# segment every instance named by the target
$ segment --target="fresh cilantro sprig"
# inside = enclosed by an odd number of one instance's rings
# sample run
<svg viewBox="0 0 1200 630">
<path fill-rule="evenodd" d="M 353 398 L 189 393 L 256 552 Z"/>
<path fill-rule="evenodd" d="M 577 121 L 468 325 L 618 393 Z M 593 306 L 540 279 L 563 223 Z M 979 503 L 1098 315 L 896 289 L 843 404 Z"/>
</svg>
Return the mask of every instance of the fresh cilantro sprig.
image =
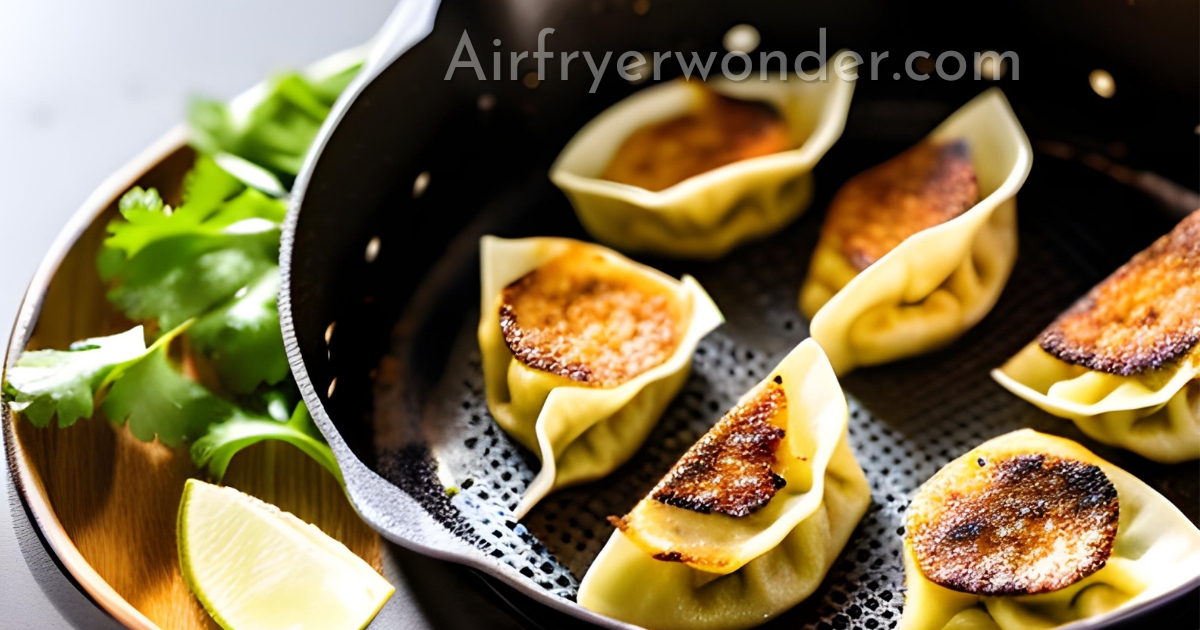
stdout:
<svg viewBox="0 0 1200 630">
<path fill-rule="evenodd" d="M 91 417 L 94 411 L 95 394 L 112 371 L 144 355 L 146 351 L 142 326 L 138 326 L 128 331 L 108 337 L 88 339 L 72 344 L 69 350 L 39 350 L 25 352 L 8 372 L 4 390 L 4 399 L 37 427 L 46 427 L 57 414 L 59 427 L 71 427 L 78 419 Z"/>
<path fill-rule="evenodd" d="M 212 425 L 204 436 L 192 444 L 191 455 L 197 466 L 207 469 L 212 477 L 219 480 L 223 477 L 234 455 L 243 449 L 257 443 L 270 440 L 283 441 L 293 445 L 329 470 L 338 480 L 342 481 L 341 471 L 331 451 L 313 424 L 306 407 L 301 403 L 296 406 L 292 416 L 284 421 L 277 418 L 247 414 L 239 409 L 225 421 Z"/>
<path fill-rule="evenodd" d="M 248 164 L 261 167 L 289 187 L 299 171 L 306 153 L 337 98 L 357 73 L 357 65 L 320 80 L 310 80 L 297 73 L 284 74 L 271 81 L 269 95 L 250 111 L 240 115 L 223 102 L 204 99 L 195 100 L 189 108 L 188 119 L 194 135 L 193 143 L 200 150 L 226 162 L 229 154 L 241 159 L 233 164 Z M 245 178 L 258 183 L 257 176 L 251 175 Z"/>
<path fill-rule="evenodd" d="M 197 319 L 188 332 L 189 339 L 196 350 L 210 360 L 225 387 L 235 393 L 250 393 L 262 384 L 274 385 L 282 382 L 291 372 L 282 341 L 282 335 L 277 307 L 279 283 L 279 267 L 269 267 L 237 292 L 233 298 Z"/>
<path fill-rule="evenodd" d="M 141 325 L 114 336 L 89 339 L 72 345 L 69 351 L 43 350 L 24 353 L 8 373 L 7 398 L 36 426 L 45 427 L 56 414 L 61 428 L 93 414 L 97 398 L 102 398 L 101 410 L 114 423 L 127 423 L 134 435 L 144 441 L 158 439 L 168 446 L 177 446 L 185 439 L 200 437 L 217 412 L 216 398 L 201 386 L 183 376 L 166 355 L 168 346 L 186 328 L 186 324 L 160 337 L 156 343 L 146 346 Z"/>
<path fill-rule="evenodd" d="M 101 411 L 112 423 L 126 424 L 133 435 L 143 441 L 157 440 L 172 448 L 191 440 L 193 461 L 220 481 L 234 455 L 245 447 L 266 440 L 284 440 L 302 450 L 340 479 L 342 475 L 330 450 L 313 425 L 304 405 L 300 403 L 290 417 L 278 411 L 280 405 L 269 405 L 267 414 L 251 412 L 220 397 L 184 375 L 168 354 L 171 341 L 186 331 L 191 322 L 165 334 L 147 348 L 141 325 L 121 334 L 82 341 L 67 351 L 43 350 L 24 353 L 9 372 L 5 398 L 37 427 L 45 427 L 56 414 L 62 428 L 93 414 L 95 399 L 102 398 Z"/>
<path fill-rule="evenodd" d="M 0 392 L 7 403 L 37 427 L 46 427 L 56 415 L 61 428 L 93 415 L 97 406 L 112 423 L 125 424 L 136 438 L 176 446 L 190 441 L 193 461 L 219 481 L 236 453 L 255 443 L 273 439 L 295 445 L 341 479 L 340 468 L 301 403 L 288 415 L 285 391 L 294 392 L 277 314 L 279 227 L 286 213 L 285 197 L 309 147 L 339 94 L 359 70 L 356 65 L 317 82 L 292 73 L 276 78 L 256 106 L 239 112 L 215 101 L 197 100 L 188 113 L 198 160 L 186 178 L 178 207 L 168 206 L 156 189 L 133 188 L 119 202 L 120 219 L 112 221 L 96 264 L 101 277 L 110 287 L 107 298 L 131 320 L 155 323 L 149 330 L 164 331 L 148 347 L 143 326 L 115 335 L 81 341 L 64 350 L 26 351 L 9 372 Z M 181 345 L 212 367 L 220 384 L 217 393 L 188 377 L 171 351 Z M 250 397 L 269 401 L 264 411 L 242 404 Z"/>
<path fill-rule="evenodd" d="M 208 427 L 226 412 L 227 403 L 181 373 L 178 366 L 168 357 L 168 344 L 161 339 L 143 355 L 123 366 L 118 377 L 113 379 L 101 405 L 101 410 L 108 419 L 116 424 L 126 424 L 133 435 L 143 441 L 158 440 L 167 446 L 175 447 L 204 435 Z M 163 339 L 174 337 L 174 332 Z"/>
<path fill-rule="evenodd" d="M 283 203 L 241 183 L 216 165 L 211 158 L 200 156 L 184 187 L 184 203 L 177 209 L 164 204 L 156 190 L 132 189 L 118 203 L 122 218 L 112 221 L 97 263 L 102 278 L 114 285 L 107 295 L 111 303 L 133 320 L 156 320 L 163 329 L 170 329 L 233 298 L 239 290 L 277 266 L 280 223 L 287 210 Z"/>
</svg>

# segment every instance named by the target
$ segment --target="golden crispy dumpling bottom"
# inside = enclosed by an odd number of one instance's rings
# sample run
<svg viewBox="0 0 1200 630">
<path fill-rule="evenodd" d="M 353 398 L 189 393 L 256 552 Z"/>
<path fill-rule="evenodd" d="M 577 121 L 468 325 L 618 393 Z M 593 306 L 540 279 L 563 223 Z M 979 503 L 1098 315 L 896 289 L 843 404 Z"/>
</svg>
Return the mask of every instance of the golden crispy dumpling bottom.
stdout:
<svg viewBox="0 0 1200 630">
<path fill-rule="evenodd" d="M 689 178 L 738 161 L 780 152 L 792 148 L 789 128 L 779 113 L 765 103 L 738 100 L 717 94 L 709 89 L 698 85 L 704 96 L 701 107 L 684 115 L 638 129 L 621 144 L 601 177 L 608 180 L 640 187 L 652 191 L 660 191 Z"/>
<path fill-rule="evenodd" d="M 1038 343 L 1043 349 L 1063 361 L 1084 366 L 1091 370 L 1129 377 L 1162 366 L 1189 353 L 1200 341 L 1200 210 L 1185 218 L 1169 233 L 1135 256 L 1066 311 L 1039 336 Z"/>
<path fill-rule="evenodd" d="M 961 139 L 940 143 L 924 141 L 886 162 L 855 176 L 840 189 L 831 203 L 822 235 L 839 243 L 844 256 L 857 271 L 862 271 L 885 255 L 911 235 L 958 217 L 979 202 L 979 191 L 968 145 Z"/>
<path fill-rule="evenodd" d="M 1116 489 L 1100 468 L 1087 462 L 1039 453 L 999 453 L 993 458 L 981 450 L 973 459 L 961 458 L 946 466 L 922 487 L 909 510 L 906 531 L 923 574 L 932 582 L 957 591 L 988 596 L 1037 594 L 1065 588 L 1102 568 L 1110 556 L 1118 525 L 1119 507 Z"/>
<path fill-rule="evenodd" d="M 604 255 L 580 246 L 575 246 L 503 288 L 500 307 L 500 325 L 505 341 L 515 358 L 529 367 L 562 376 L 585 385 L 609 387 L 621 384 L 667 360 L 677 349 L 684 335 L 684 307 L 674 292 L 660 281 L 619 265 Z"/>
<path fill-rule="evenodd" d="M 788 404 L 782 388 L 773 383 L 751 399 L 743 402 L 732 409 L 681 458 L 651 492 L 649 497 L 658 502 L 705 514 L 714 512 L 735 517 L 745 516 L 764 506 L 787 482 L 772 469 L 776 461 L 776 451 L 785 435 L 785 429 L 775 423 Z"/>
</svg>

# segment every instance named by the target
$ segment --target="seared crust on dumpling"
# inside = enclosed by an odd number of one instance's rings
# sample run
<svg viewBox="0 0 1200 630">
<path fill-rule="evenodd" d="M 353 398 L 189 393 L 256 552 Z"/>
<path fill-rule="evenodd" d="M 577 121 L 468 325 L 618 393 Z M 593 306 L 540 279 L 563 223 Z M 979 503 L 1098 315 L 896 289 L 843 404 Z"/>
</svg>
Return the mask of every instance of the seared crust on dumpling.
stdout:
<svg viewBox="0 0 1200 630">
<path fill-rule="evenodd" d="M 601 176 L 605 179 L 654 191 L 660 191 L 689 178 L 738 161 L 780 152 L 792 148 L 789 128 L 780 114 L 766 103 L 734 99 L 713 92 L 702 84 L 694 84 L 704 94 L 701 107 L 687 114 L 638 129 L 623 142 Z"/>
<path fill-rule="evenodd" d="M 947 465 L 921 488 L 908 511 L 906 532 L 922 573 L 931 581 L 952 590 L 986 596 L 1038 594 L 1066 588 L 1102 568 L 1110 556 L 1118 528 L 1119 508 L 1117 490 L 1101 469 L 1091 463 L 1040 453 L 1000 453 L 992 460 L 985 450 L 977 450 Z"/>
<path fill-rule="evenodd" d="M 502 291 L 499 318 L 504 339 L 515 358 L 529 367 L 559 375 L 589 386 L 616 386 L 661 364 L 674 354 L 685 334 L 684 307 L 671 289 L 655 279 L 615 264 L 603 255 L 575 246 L 510 284 Z"/>
<path fill-rule="evenodd" d="M 787 482 L 772 470 L 776 462 L 776 450 L 786 431 L 773 421 L 787 406 L 786 396 L 780 385 L 771 382 L 751 398 L 734 407 L 683 456 L 651 492 L 650 497 L 662 503 L 705 514 L 714 512 L 734 517 L 747 516 L 767 504 Z"/>
<path fill-rule="evenodd" d="M 1135 256 L 1068 309 L 1039 336 L 1038 343 L 1046 351 L 1063 361 L 1084 366 L 1092 370 L 1123 376 L 1130 376 L 1161 367 L 1188 354 L 1200 341 L 1200 210 L 1184 219 L 1169 233 Z"/>
<path fill-rule="evenodd" d="M 831 203 L 823 230 L 823 236 L 838 242 L 847 261 L 858 271 L 864 270 L 912 235 L 960 216 L 980 201 L 975 170 L 970 159 L 970 149 L 963 139 L 940 143 L 923 141 L 901 154 L 852 178 L 837 193 Z"/>
</svg>

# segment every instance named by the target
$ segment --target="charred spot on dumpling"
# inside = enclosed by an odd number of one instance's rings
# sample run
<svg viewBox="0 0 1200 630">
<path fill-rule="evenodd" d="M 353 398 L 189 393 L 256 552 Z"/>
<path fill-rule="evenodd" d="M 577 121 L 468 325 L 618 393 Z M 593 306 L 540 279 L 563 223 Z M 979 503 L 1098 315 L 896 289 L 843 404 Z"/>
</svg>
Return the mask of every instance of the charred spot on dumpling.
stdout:
<svg viewBox="0 0 1200 630">
<path fill-rule="evenodd" d="M 500 326 L 507 345 L 517 360 L 532 368 L 559 375 L 590 386 L 615 386 L 665 362 L 678 348 L 684 332 L 683 308 L 678 297 L 664 284 L 638 270 L 625 268 L 601 254 L 577 245 L 503 288 L 499 309 Z"/>
<path fill-rule="evenodd" d="M 956 591 L 989 596 L 1035 594 L 1059 590 L 1075 583 L 1103 567 L 1110 556 L 1119 521 L 1118 493 L 1103 471 L 1091 463 L 1034 453 L 995 458 L 980 458 L 954 461 L 923 486 L 908 511 L 906 531 L 922 572 L 931 581 Z"/>
<path fill-rule="evenodd" d="M 766 505 L 787 482 L 772 470 L 776 462 L 776 450 L 786 432 L 772 421 L 787 408 L 785 391 L 776 384 L 769 383 L 754 396 L 733 408 L 685 454 L 651 492 L 649 497 L 661 503 L 705 514 L 714 512 L 734 517 L 745 517 Z"/>
<path fill-rule="evenodd" d="M 852 178 L 838 191 L 830 205 L 824 228 L 824 233 L 839 242 L 844 256 L 855 269 L 862 271 L 883 257 L 907 238 L 923 230 L 939 225 L 963 214 L 979 201 L 979 190 L 967 143 L 961 139 L 940 143 L 924 141 L 890 160 Z"/>
<path fill-rule="evenodd" d="M 662 552 L 654 554 L 652 557 L 656 560 L 667 562 L 676 562 L 685 563 L 689 561 L 689 558 L 683 554 L 677 551 L 671 551 L 667 552 Z"/>
<path fill-rule="evenodd" d="M 1038 343 L 1046 351 L 1063 361 L 1084 366 L 1092 370 L 1124 376 L 1130 376 L 1161 367 L 1188 354 L 1200 341 L 1200 210 L 1185 218 L 1169 233 L 1135 256 L 1068 309 L 1039 336 Z"/>
<path fill-rule="evenodd" d="M 700 107 L 684 115 L 638 129 L 623 142 L 601 176 L 603 179 L 636 186 L 653 191 L 660 191 L 689 178 L 734 162 L 784 151 L 791 148 L 790 132 L 786 123 L 777 111 L 766 103 L 738 100 L 720 95 L 698 84 L 704 95 Z"/>
</svg>

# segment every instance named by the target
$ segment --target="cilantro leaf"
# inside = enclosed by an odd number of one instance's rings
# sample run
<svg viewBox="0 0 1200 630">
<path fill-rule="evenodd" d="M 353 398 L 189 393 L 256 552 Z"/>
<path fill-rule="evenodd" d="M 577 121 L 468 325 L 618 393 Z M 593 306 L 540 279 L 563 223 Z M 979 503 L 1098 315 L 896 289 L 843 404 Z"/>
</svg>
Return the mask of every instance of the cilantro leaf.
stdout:
<svg viewBox="0 0 1200 630">
<path fill-rule="evenodd" d="M 80 418 L 89 418 L 93 415 L 95 394 L 114 370 L 144 355 L 146 351 L 142 326 L 138 326 L 126 332 L 107 337 L 89 339 L 73 344 L 69 351 L 41 350 L 25 352 L 8 372 L 8 380 L 4 387 L 5 399 L 37 427 L 45 427 L 56 414 L 60 428 L 70 426 Z"/>
<path fill-rule="evenodd" d="M 201 317 L 190 327 L 187 334 L 197 350 L 211 359 L 223 384 L 231 391 L 237 393 L 250 393 L 262 383 L 273 385 L 282 381 L 291 373 L 283 343 L 277 307 L 279 283 L 279 269 L 272 267 L 235 295 L 234 299 Z"/>
<path fill-rule="evenodd" d="M 210 156 L 199 154 L 192 168 L 185 177 L 183 191 L 183 205 L 199 208 L 202 212 L 211 210 L 243 191 L 245 187 L 241 181 Z"/>
<path fill-rule="evenodd" d="M 276 439 L 292 443 L 342 479 L 335 458 L 314 426 L 302 402 L 288 419 L 284 394 L 269 390 L 264 400 L 266 413 L 250 412 L 212 393 L 180 372 L 168 356 L 170 341 L 188 329 L 189 324 L 165 333 L 150 349 L 145 346 L 142 326 L 113 336 L 90 339 L 74 344 L 69 351 L 43 350 L 24 353 L 12 369 L 3 388 L 5 401 L 37 427 L 45 427 L 57 413 L 62 428 L 93 415 L 95 398 L 107 387 L 100 410 L 115 424 L 125 424 L 140 441 L 158 440 L 174 448 L 186 441 L 193 442 L 192 455 L 198 467 L 206 467 L 219 480 L 234 455 L 243 448 L 263 440 Z M 269 280 L 265 286 L 274 290 Z"/>
<path fill-rule="evenodd" d="M 209 157 L 201 155 L 186 179 L 183 195 L 184 203 L 178 208 L 173 209 L 165 205 L 155 189 L 146 190 L 136 187 L 127 192 L 118 203 L 123 219 L 111 221 L 107 228 L 110 235 L 104 241 L 105 247 L 120 250 L 128 258 L 133 258 L 144 248 L 156 242 L 184 235 L 220 235 L 236 224 L 252 219 L 261 219 L 279 225 L 286 214 L 286 207 L 282 201 L 268 196 L 254 189 L 249 189 Z"/>
<path fill-rule="evenodd" d="M 321 81 L 312 81 L 296 73 L 283 74 L 270 81 L 265 97 L 247 112 L 239 115 L 223 102 L 204 99 L 194 99 L 189 108 L 188 119 L 193 135 L 192 144 L 203 152 L 214 155 L 231 154 L 266 169 L 289 184 L 298 172 L 306 153 L 337 98 L 361 67 L 355 65 Z"/>
<path fill-rule="evenodd" d="M 224 169 L 245 184 L 274 197 L 283 197 L 287 195 L 287 191 L 282 183 L 276 175 L 270 171 L 239 156 L 228 153 L 217 153 L 212 159 Z"/>
<path fill-rule="evenodd" d="M 180 373 L 167 356 L 167 343 L 156 343 L 154 347 L 139 360 L 129 365 L 113 383 L 100 407 L 105 415 L 116 424 L 128 423 L 129 430 L 140 440 L 149 442 L 157 438 L 167 446 L 174 447 L 202 436 L 211 424 L 231 414 L 233 406 Z"/>
<path fill-rule="evenodd" d="M 244 185 L 209 157 L 201 156 L 185 182 L 183 204 L 175 210 L 164 204 L 156 191 L 134 188 L 123 197 L 119 205 L 123 218 L 109 223 L 109 235 L 97 262 L 103 280 L 117 282 L 108 295 L 110 302 L 134 320 L 156 319 L 162 328 L 172 328 L 228 300 L 251 281 L 277 265 L 279 225 L 287 211 L 283 202 Z"/>
<path fill-rule="evenodd" d="M 222 479 L 232 458 L 243 449 L 266 440 L 280 440 L 291 444 L 310 456 L 332 473 L 339 482 L 343 481 L 340 469 L 330 447 L 326 444 L 314 425 L 306 407 L 301 402 L 296 407 L 290 419 L 282 421 L 266 416 L 252 415 L 240 410 L 223 422 L 211 426 L 205 436 L 194 442 L 191 448 L 191 456 L 197 467 L 206 468 L 211 476 L 218 482 Z"/>
<path fill-rule="evenodd" d="M 119 200 L 118 208 L 123 218 L 110 222 L 107 228 L 110 235 L 104 241 L 105 247 L 120 250 L 129 258 L 136 256 L 142 249 L 155 242 L 177 236 L 193 234 L 215 235 L 240 220 L 255 217 L 266 218 L 278 223 L 286 212 L 281 203 L 254 191 L 247 191 L 243 184 L 223 169 L 211 158 L 200 156 L 186 178 L 183 192 L 184 204 L 175 210 L 165 205 L 155 189 L 145 190 L 135 186 Z"/>
<path fill-rule="evenodd" d="M 57 416 L 61 427 L 93 415 L 96 403 L 114 424 L 125 424 L 142 441 L 158 440 L 172 447 L 191 440 L 193 461 L 220 479 L 237 451 L 263 440 L 284 440 L 303 450 L 341 480 L 339 466 L 301 403 L 288 418 L 290 380 L 277 312 L 279 228 L 286 214 L 285 196 L 312 142 L 336 100 L 361 67 L 342 64 L 338 73 L 316 82 L 293 72 L 273 79 L 262 98 L 249 108 L 199 100 L 188 113 L 199 157 L 184 181 L 181 205 L 172 209 L 155 189 L 133 188 L 119 202 L 120 219 L 111 222 L 97 264 L 102 280 L 111 282 L 108 299 L 133 320 L 155 320 L 166 333 L 147 349 L 141 325 L 122 334 L 81 341 L 66 351 L 44 350 L 22 354 L 0 389 L 3 400 L 41 428 Z M 167 352 L 173 339 L 186 331 L 194 349 L 211 360 L 226 391 L 239 395 L 236 403 L 216 395 L 181 372 Z"/>
<path fill-rule="evenodd" d="M 277 265 L 279 234 L 277 227 L 268 226 L 264 232 L 244 234 L 186 235 L 155 242 L 142 249 L 137 255 L 123 264 L 116 278 L 120 283 L 108 292 L 108 299 L 131 319 L 138 320 L 156 319 L 163 329 L 176 327 L 188 319 L 202 314 L 233 297 L 253 280 Z"/>
</svg>

